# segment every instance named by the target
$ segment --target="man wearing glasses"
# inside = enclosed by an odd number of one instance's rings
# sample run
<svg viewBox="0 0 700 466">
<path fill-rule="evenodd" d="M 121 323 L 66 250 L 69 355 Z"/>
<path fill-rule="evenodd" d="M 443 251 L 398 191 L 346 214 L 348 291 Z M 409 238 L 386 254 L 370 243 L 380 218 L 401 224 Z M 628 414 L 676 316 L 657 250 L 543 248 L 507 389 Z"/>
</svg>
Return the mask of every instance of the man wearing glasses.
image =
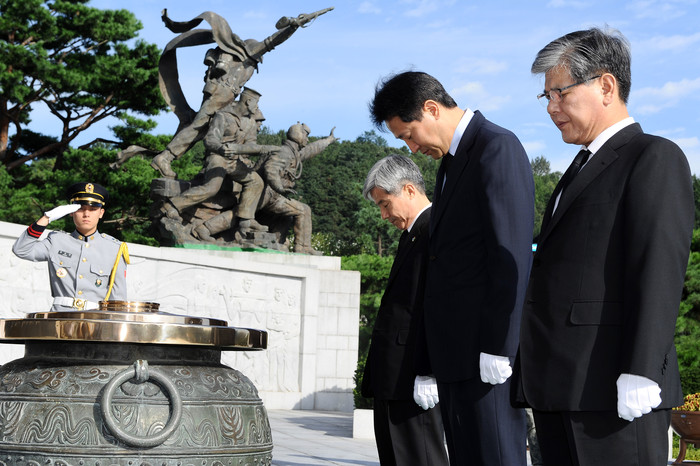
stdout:
<svg viewBox="0 0 700 466">
<path fill-rule="evenodd" d="M 569 33 L 541 49 L 532 66 L 532 73 L 545 75 L 545 90 L 539 97 L 565 142 L 582 147 L 555 190 L 545 212 L 523 311 L 519 359 L 514 370 L 520 373 L 515 399 L 532 407 L 544 465 L 667 465 L 670 409 L 682 402 L 674 335 L 689 251 L 695 210 L 689 165 L 682 151 L 671 141 L 645 133 L 626 112 L 631 80 L 629 43 L 619 32 L 593 29 Z"/>
</svg>

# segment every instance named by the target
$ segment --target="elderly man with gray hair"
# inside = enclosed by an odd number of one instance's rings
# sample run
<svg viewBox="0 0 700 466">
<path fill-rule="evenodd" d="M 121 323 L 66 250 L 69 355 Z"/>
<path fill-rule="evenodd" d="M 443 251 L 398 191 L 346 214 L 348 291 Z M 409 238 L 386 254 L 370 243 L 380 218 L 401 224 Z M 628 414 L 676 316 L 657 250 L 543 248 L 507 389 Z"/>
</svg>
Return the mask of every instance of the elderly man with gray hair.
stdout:
<svg viewBox="0 0 700 466">
<path fill-rule="evenodd" d="M 431 202 L 426 196 L 423 178 L 417 165 L 406 156 L 390 155 L 380 160 L 369 170 L 363 189 L 363 196 L 380 207 L 381 217 L 403 231 L 374 327 L 361 390 L 363 397 L 374 397 L 374 428 L 379 457 L 381 465 L 448 465 L 440 410 L 435 407 L 438 402 L 437 386 L 427 360 L 417 360 L 417 346 L 424 343 L 423 316 L 423 295 Z"/>
<path fill-rule="evenodd" d="M 514 398 L 532 407 L 545 466 L 667 465 L 668 431 L 671 408 L 683 403 L 674 338 L 694 222 L 694 198 L 689 164 L 680 148 L 670 140 L 645 133 L 626 111 L 631 84 L 631 54 L 628 41 L 618 31 L 593 28 L 570 33 L 551 42 L 537 54 L 531 72 L 544 75 L 544 91 L 538 96 L 565 141 L 581 149 L 555 189 L 544 215 L 523 311 L 519 355 L 520 391 Z"/>
</svg>

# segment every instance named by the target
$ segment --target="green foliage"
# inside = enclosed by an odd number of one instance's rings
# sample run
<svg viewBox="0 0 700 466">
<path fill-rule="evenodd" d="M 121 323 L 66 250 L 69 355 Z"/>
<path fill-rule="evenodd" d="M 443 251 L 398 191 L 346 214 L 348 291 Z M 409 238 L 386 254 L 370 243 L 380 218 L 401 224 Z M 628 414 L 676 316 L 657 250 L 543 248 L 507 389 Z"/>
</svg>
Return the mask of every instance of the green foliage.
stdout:
<svg viewBox="0 0 700 466">
<path fill-rule="evenodd" d="M 286 139 L 286 130 L 280 130 L 276 133 L 272 133 L 272 130 L 267 126 L 263 126 L 259 132 L 257 138 L 257 143 L 263 145 L 275 145 L 280 146 Z"/>
<path fill-rule="evenodd" d="M 697 176 L 693 175 L 692 179 L 693 183 L 694 198 L 695 210 L 695 229 L 700 228 L 700 180 Z"/>
<path fill-rule="evenodd" d="M 688 395 L 700 393 L 700 368 L 696 367 L 681 366 L 681 379 L 682 391 L 687 397 Z"/>
<path fill-rule="evenodd" d="M 367 359 L 367 353 L 358 355 L 358 362 L 353 379 L 355 383 L 355 387 L 353 389 L 354 409 L 373 409 L 373 404 L 372 399 L 363 397 L 361 393 L 361 389 L 364 371 Z"/>
<path fill-rule="evenodd" d="M 154 115 L 167 108 L 159 90 L 157 65 L 160 55 L 158 47 L 137 39 L 130 47 L 126 42 L 135 38 L 142 25 L 131 12 L 124 10 L 102 10 L 86 6 L 88 0 L 56 1 L 29 0 L 0 0 L 0 78 L 0 106 L 3 110 L 3 117 L 0 121 L 0 160 L 10 171 L 31 160 L 53 157 L 56 168 L 62 168 L 62 158 L 70 143 L 84 130 L 100 120 L 127 111 L 148 115 Z M 62 133 L 57 137 L 43 135 L 29 128 L 32 111 L 44 105 L 58 121 Z M 10 140 L 10 130 L 15 131 Z"/>
<path fill-rule="evenodd" d="M 533 232 L 533 238 L 537 238 L 539 234 L 545 209 L 552 194 L 558 182 L 562 175 L 560 172 L 550 172 L 550 164 L 544 157 L 540 156 L 532 160 L 531 163 L 535 187 L 535 222 Z"/>
<path fill-rule="evenodd" d="M 198 141 L 192 148 L 177 160 L 172 162 L 172 167 L 178 175 L 179 179 L 190 180 L 201 171 L 205 163 L 206 150 L 202 141 Z"/>
<path fill-rule="evenodd" d="M 675 342 L 679 360 L 683 389 L 685 394 L 700 392 L 700 230 L 695 229 L 691 244 L 691 252 L 688 264 L 679 315 L 676 326 Z"/>
<path fill-rule="evenodd" d="M 115 116 L 124 123 L 109 128 L 121 143 L 119 145 L 120 148 L 125 148 L 131 145 L 137 145 L 158 152 L 163 151 L 172 138 L 170 135 L 153 135 L 148 132 L 152 130 L 158 125 L 155 121 L 151 119 L 143 120 L 122 112 Z"/>
</svg>

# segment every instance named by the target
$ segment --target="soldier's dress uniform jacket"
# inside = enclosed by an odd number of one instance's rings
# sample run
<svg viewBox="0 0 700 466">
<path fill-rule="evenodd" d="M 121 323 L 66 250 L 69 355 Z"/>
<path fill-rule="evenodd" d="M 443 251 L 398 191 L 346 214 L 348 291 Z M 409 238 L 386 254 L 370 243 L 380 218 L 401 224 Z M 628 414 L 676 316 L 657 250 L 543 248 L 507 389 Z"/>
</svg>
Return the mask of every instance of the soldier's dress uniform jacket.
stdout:
<svg viewBox="0 0 700 466">
<path fill-rule="evenodd" d="M 119 251 L 121 242 L 113 237 L 97 231 L 86 238 L 76 231 L 69 233 L 53 231 L 41 239 L 41 230 L 32 225 L 20 235 L 13 246 L 13 253 L 20 258 L 36 262 L 45 260 L 48 264 L 51 293 L 54 298 L 71 298 L 56 300 L 62 303 L 54 302 L 52 311 L 60 311 L 97 308 L 99 301 L 104 300 L 108 290 L 110 275 Z M 126 280 L 126 262 L 121 256 L 115 275 L 114 284 L 110 296 L 110 300 L 126 300 L 127 295 Z"/>
</svg>

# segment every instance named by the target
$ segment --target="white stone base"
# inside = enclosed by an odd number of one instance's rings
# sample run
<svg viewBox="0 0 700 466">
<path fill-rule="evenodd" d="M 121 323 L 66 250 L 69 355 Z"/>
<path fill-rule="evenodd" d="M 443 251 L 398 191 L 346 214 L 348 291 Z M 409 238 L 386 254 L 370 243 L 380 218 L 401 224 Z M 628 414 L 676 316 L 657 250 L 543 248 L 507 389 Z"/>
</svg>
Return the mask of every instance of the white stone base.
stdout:
<svg viewBox="0 0 700 466">
<path fill-rule="evenodd" d="M 158 248 L 128 243 L 131 260 L 127 274 L 128 299 L 132 301 L 157 302 L 163 312 L 225 320 L 229 326 L 260 329 L 268 331 L 268 349 L 264 351 L 222 352 L 222 362 L 240 371 L 254 382 L 267 409 L 313 409 L 351 412 L 353 407 L 353 376 L 356 368 L 358 348 L 360 272 L 340 270 L 340 258 L 292 254 L 174 248 Z M 17 258 L 11 251 L 12 244 L 26 226 L 0 222 L 0 318 L 24 318 L 27 313 L 49 310 L 51 303 L 47 264 L 42 262 L 34 263 Z M 23 345 L 2 344 L 0 348 L 0 365 L 24 355 Z"/>
<path fill-rule="evenodd" d="M 373 421 L 373 410 L 369 409 L 355 409 L 353 412 L 353 438 L 364 439 L 375 439 Z"/>
</svg>

